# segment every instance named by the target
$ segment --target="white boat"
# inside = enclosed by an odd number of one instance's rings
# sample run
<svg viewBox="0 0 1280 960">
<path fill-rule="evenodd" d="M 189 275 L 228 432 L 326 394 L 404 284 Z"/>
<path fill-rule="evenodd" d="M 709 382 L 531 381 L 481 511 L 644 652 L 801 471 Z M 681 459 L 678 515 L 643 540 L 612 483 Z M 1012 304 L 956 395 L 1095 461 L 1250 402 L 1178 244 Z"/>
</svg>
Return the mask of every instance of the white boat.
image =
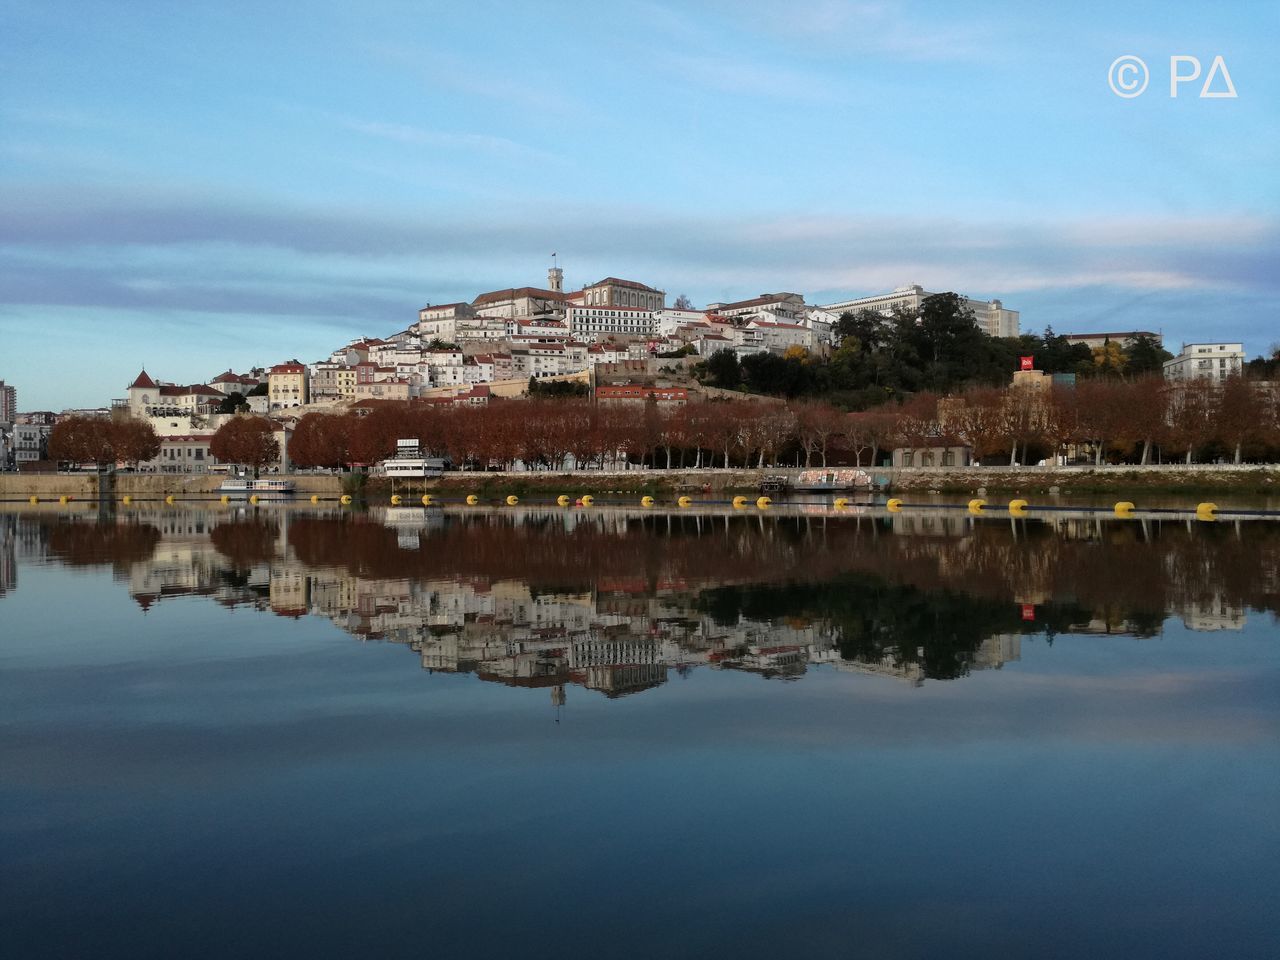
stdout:
<svg viewBox="0 0 1280 960">
<path fill-rule="evenodd" d="M 249 495 L 282 497 L 292 495 L 295 487 L 293 480 L 274 478 L 264 478 L 256 479 L 245 477 L 228 477 L 222 481 L 218 489 L 220 494 L 251 496 Z"/>
</svg>

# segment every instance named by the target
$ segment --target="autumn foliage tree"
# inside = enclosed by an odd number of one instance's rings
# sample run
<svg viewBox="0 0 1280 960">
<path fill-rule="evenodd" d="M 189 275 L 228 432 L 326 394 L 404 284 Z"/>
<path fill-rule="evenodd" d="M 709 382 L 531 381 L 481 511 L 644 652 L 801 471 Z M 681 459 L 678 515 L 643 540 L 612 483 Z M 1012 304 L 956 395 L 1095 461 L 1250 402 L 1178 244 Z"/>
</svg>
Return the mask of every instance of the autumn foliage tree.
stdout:
<svg viewBox="0 0 1280 960">
<path fill-rule="evenodd" d="M 236 416 L 219 427 L 212 437 L 210 443 L 210 453 L 221 462 L 239 464 L 253 468 L 256 477 L 262 468 L 278 460 L 280 454 L 279 445 L 274 436 L 274 427 L 268 418 L 253 416 Z"/>
<path fill-rule="evenodd" d="M 160 442 L 149 422 L 130 418 L 118 421 L 95 417 L 74 416 L 63 419 L 52 428 L 49 441 L 49 457 L 54 460 L 77 463 L 93 463 L 104 466 L 121 462 L 136 464 L 140 462 L 154 459 L 160 453 Z"/>
</svg>

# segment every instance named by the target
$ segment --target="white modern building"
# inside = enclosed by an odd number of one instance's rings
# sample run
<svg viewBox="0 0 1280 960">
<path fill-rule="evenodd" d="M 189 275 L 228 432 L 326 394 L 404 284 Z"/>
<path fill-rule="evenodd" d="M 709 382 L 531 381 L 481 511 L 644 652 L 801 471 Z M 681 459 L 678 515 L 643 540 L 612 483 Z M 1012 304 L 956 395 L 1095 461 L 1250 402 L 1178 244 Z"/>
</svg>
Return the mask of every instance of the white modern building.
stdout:
<svg viewBox="0 0 1280 960">
<path fill-rule="evenodd" d="M 935 296 L 918 285 L 908 285 L 896 288 L 892 292 L 837 302 L 825 305 L 820 309 L 838 316 L 844 313 L 856 313 L 866 310 L 888 315 L 896 309 L 907 311 L 918 311 L 926 297 Z M 1004 308 L 1000 300 L 985 301 L 964 297 L 964 305 L 972 310 L 979 328 L 992 337 L 1017 337 L 1020 331 L 1020 312 Z"/>
<path fill-rule="evenodd" d="M 574 337 L 591 342 L 611 336 L 625 336 L 650 337 L 654 335 L 654 316 L 652 310 L 628 307 L 606 306 L 572 305 L 567 310 L 568 327 Z"/>
<path fill-rule="evenodd" d="M 1180 354 L 1163 363 L 1163 376 L 1169 380 L 1211 379 L 1220 381 L 1242 373 L 1245 356 L 1242 342 L 1224 343 L 1184 343 Z"/>
</svg>

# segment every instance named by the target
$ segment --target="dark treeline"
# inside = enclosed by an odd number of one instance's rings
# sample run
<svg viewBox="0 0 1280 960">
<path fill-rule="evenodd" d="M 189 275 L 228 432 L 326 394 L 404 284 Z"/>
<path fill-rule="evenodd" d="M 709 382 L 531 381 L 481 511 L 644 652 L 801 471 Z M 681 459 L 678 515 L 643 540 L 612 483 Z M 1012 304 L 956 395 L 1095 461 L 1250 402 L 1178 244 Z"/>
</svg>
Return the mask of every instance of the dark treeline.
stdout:
<svg viewBox="0 0 1280 960">
<path fill-rule="evenodd" d="M 919 312 L 899 310 L 888 316 L 872 311 L 843 314 L 833 330 L 838 346 L 828 358 L 815 357 L 799 347 L 782 356 L 765 353 L 748 356 L 740 362 L 730 350 L 711 356 L 699 371 L 708 384 L 787 398 L 820 397 L 850 411 L 868 409 L 924 391 L 950 393 L 971 387 L 1004 386 L 1022 356 L 1034 356 L 1037 368 L 1048 373 L 1071 373 L 1081 379 L 1131 377 L 1161 372 L 1163 360 L 1171 358 L 1154 337 L 1142 336 L 1127 345 L 1108 343 L 1094 350 L 1046 330 L 1043 335 L 1027 334 L 1012 338 L 991 337 L 982 332 L 960 296 L 946 292 L 925 299 Z"/>
</svg>

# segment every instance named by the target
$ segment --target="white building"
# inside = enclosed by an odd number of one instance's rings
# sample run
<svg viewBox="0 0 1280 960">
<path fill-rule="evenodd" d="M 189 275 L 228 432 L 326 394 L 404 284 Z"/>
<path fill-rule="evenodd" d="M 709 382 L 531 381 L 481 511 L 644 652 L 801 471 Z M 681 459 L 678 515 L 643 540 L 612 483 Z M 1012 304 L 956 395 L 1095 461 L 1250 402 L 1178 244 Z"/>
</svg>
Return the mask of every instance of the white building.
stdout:
<svg viewBox="0 0 1280 960">
<path fill-rule="evenodd" d="M 686 310 L 667 308 L 654 312 L 654 334 L 661 337 L 671 337 L 677 329 L 683 326 L 705 323 L 707 319 L 706 311 Z"/>
<path fill-rule="evenodd" d="M 507 337 L 535 337 L 543 339 L 555 339 L 568 340 L 572 336 L 567 324 L 559 319 L 549 318 L 512 318 L 504 321 Z"/>
<path fill-rule="evenodd" d="M 416 328 L 417 335 L 424 341 L 438 340 L 449 343 L 457 342 L 458 330 L 476 316 L 474 309 L 468 303 L 457 302 L 446 304 L 423 307 L 419 312 L 419 318 Z"/>
<path fill-rule="evenodd" d="M 511 352 L 513 377 L 520 378 L 556 376 L 579 372 L 587 368 L 587 347 L 583 344 L 556 342 L 540 342 L 534 341 L 513 345 Z"/>
<path fill-rule="evenodd" d="M 898 309 L 905 311 L 919 311 L 925 299 L 936 294 L 925 291 L 920 285 L 906 285 L 895 289 L 889 293 L 842 301 L 826 305 L 820 309 L 838 316 L 844 313 L 856 313 L 866 310 L 887 315 Z M 1004 308 L 1000 300 L 984 301 L 963 297 L 964 305 L 973 311 L 978 327 L 992 337 L 1015 337 L 1019 335 L 1020 325 L 1020 312 Z"/>
<path fill-rule="evenodd" d="M 1245 356 L 1242 342 L 1229 343 L 1183 343 L 1181 354 L 1163 363 L 1163 376 L 1170 380 L 1211 379 L 1221 381 L 1242 373 Z"/>
<path fill-rule="evenodd" d="M 573 337 L 591 342 L 611 336 L 653 337 L 654 333 L 654 313 L 647 309 L 611 306 L 571 305 L 567 312 L 568 325 Z"/>
<path fill-rule="evenodd" d="M 805 317 L 808 309 L 801 294 L 789 292 L 763 294 L 753 299 L 728 303 L 714 303 L 708 305 L 707 311 L 726 317 L 755 318 L 777 322 L 800 323 Z"/>
<path fill-rule="evenodd" d="M 744 328 L 744 332 L 754 331 L 759 334 L 759 342 L 766 349 L 776 352 L 785 352 L 789 347 L 797 346 L 812 350 L 816 344 L 813 330 L 799 324 L 753 320 Z"/>
<path fill-rule="evenodd" d="M 52 430 L 52 426 L 45 424 L 14 424 L 11 436 L 13 458 L 16 469 L 22 464 L 46 459 L 48 439 Z"/>
</svg>

